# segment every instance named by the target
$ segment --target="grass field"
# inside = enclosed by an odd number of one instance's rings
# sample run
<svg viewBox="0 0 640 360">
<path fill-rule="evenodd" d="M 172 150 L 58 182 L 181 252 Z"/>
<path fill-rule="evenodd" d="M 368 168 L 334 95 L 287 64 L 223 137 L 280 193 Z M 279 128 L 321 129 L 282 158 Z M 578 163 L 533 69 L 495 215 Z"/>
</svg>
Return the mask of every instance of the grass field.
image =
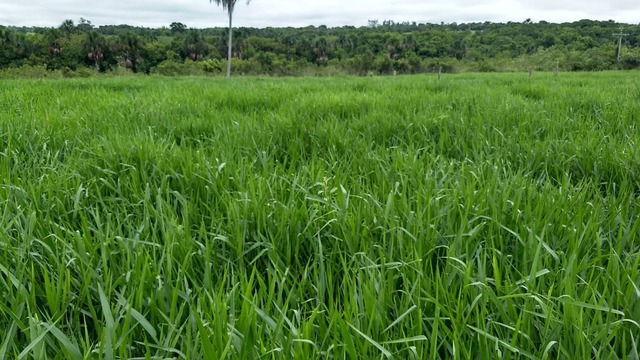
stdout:
<svg viewBox="0 0 640 360">
<path fill-rule="evenodd" d="M 279 79 L 129 78 L 31 81 L 0 79 L 0 358 L 13 359 L 449 359 L 637 359 L 640 342 L 640 73 L 621 72 L 590 74 L 533 74 L 452 75 L 438 82 L 436 77 Z"/>
</svg>

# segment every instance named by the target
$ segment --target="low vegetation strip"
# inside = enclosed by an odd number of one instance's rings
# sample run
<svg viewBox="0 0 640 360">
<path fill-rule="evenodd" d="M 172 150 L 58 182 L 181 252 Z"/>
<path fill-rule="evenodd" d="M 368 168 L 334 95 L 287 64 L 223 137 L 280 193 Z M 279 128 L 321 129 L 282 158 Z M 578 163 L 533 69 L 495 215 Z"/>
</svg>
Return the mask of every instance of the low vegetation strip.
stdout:
<svg viewBox="0 0 640 360">
<path fill-rule="evenodd" d="M 640 136 L 638 132 L 640 86 L 635 72 L 608 73 L 457 75 L 372 78 L 234 79 L 147 77 L 0 81 L 0 358 L 72 359 L 347 358 L 358 359 L 524 358 L 537 359 L 638 358 L 640 307 Z"/>
</svg>

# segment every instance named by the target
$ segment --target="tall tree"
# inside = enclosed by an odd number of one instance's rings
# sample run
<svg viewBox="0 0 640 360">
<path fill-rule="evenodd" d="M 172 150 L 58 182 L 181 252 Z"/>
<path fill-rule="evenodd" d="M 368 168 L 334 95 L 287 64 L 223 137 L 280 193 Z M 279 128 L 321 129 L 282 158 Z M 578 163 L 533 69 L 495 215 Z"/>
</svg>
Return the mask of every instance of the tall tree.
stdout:
<svg viewBox="0 0 640 360">
<path fill-rule="evenodd" d="M 15 45 L 16 43 L 16 37 L 13 31 L 4 27 L 5 26 L 0 26 L 0 67 L 4 67 L 10 64 L 16 57 Z"/>
<path fill-rule="evenodd" d="M 121 63 L 125 68 L 130 69 L 134 72 L 137 72 L 137 67 L 141 62 L 140 52 L 142 45 L 140 38 L 137 34 L 131 32 L 127 32 L 119 35 L 117 40 L 119 49 L 121 54 Z"/>
<path fill-rule="evenodd" d="M 171 34 L 173 35 L 180 34 L 184 33 L 187 29 L 187 26 L 184 24 L 180 22 L 173 22 L 170 24 Z"/>
<path fill-rule="evenodd" d="M 46 31 L 45 38 L 47 42 L 48 48 L 49 53 L 54 56 L 60 56 L 61 52 L 62 32 L 57 29 L 53 28 Z"/>
<path fill-rule="evenodd" d="M 201 33 L 195 29 L 191 29 L 186 35 L 184 41 L 184 48 L 186 56 L 193 61 L 199 61 L 203 59 L 207 46 L 202 37 Z"/>
<path fill-rule="evenodd" d="M 227 70 L 227 79 L 231 76 L 232 49 L 233 36 L 233 32 L 232 21 L 233 14 L 237 0 L 209 0 L 211 4 L 212 2 L 219 6 L 222 5 L 224 11 L 228 12 L 229 22 L 228 47 Z M 247 4 L 249 4 L 251 0 L 247 0 Z"/>
<path fill-rule="evenodd" d="M 333 51 L 333 43 L 329 42 L 327 38 L 322 35 L 314 40 L 314 46 L 313 50 L 316 56 L 316 63 L 319 65 L 327 65 L 329 60 L 329 56 Z"/>
<path fill-rule="evenodd" d="M 71 34 L 75 32 L 76 28 L 74 23 L 73 20 L 68 19 L 64 21 L 63 22 L 58 28 L 63 34 L 64 36 L 68 38 Z"/>
<path fill-rule="evenodd" d="M 87 58 L 93 62 L 96 71 L 100 71 L 100 67 L 104 60 L 104 52 L 106 45 L 106 40 L 103 35 L 93 30 L 86 33 L 84 41 L 85 51 L 87 54 Z"/>
</svg>

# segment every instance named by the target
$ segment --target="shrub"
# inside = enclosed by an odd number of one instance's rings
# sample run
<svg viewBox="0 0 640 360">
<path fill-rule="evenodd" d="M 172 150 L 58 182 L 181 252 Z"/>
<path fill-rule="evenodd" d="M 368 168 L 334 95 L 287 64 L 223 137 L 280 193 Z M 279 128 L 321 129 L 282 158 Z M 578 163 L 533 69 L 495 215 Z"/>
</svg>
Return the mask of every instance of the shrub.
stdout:
<svg viewBox="0 0 640 360">
<path fill-rule="evenodd" d="M 152 69 L 151 73 L 154 74 L 168 76 L 193 76 L 204 75 L 206 70 L 204 65 L 201 63 L 195 62 L 188 60 L 183 63 L 178 62 L 174 60 L 165 60 L 159 64 L 155 69 Z"/>
<path fill-rule="evenodd" d="M 202 62 L 203 70 L 208 73 L 222 73 L 224 70 L 224 66 L 225 66 L 224 62 L 218 59 L 210 59 Z"/>
</svg>

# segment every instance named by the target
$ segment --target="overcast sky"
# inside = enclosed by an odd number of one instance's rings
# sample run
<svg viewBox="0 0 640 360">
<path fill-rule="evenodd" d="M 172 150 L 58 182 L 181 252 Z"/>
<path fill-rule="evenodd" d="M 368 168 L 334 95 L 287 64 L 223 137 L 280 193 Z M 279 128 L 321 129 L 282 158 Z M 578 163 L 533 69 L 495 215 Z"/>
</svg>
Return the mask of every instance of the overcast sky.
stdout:
<svg viewBox="0 0 640 360">
<path fill-rule="evenodd" d="M 234 25 L 252 27 L 268 27 L 326 25 L 331 27 L 344 25 L 365 26 L 369 19 L 404 21 L 423 23 L 479 22 L 490 21 L 494 22 L 521 21 L 530 18 L 534 21 L 565 22 L 583 19 L 608 20 L 633 24 L 640 24 L 640 0 L 491 0 L 487 1 L 463 0 L 434 1 L 416 0 L 255 0 L 247 7 L 243 0 L 239 0 L 234 17 Z M 101 1 L 79 0 L 0 0 L 0 25 L 31 26 L 56 26 L 66 19 L 77 21 L 82 17 L 91 21 L 94 25 L 119 24 L 153 27 L 169 26 L 171 22 L 178 21 L 195 28 L 226 26 L 227 19 L 221 9 L 205 0 L 113 0 Z"/>
</svg>

